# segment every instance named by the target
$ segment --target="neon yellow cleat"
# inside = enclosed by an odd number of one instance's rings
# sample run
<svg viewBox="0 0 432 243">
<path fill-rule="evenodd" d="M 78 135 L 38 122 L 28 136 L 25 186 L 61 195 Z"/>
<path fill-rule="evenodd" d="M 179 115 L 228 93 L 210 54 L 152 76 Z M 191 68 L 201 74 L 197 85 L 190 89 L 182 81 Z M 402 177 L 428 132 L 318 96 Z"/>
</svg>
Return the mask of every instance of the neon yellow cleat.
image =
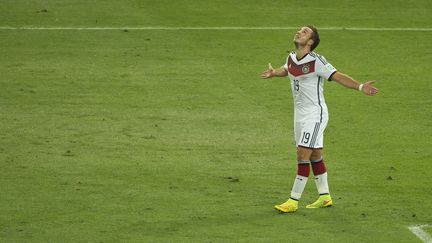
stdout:
<svg viewBox="0 0 432 243">
<path fill-rule="evenodd" d="M 306 206 L 306 208 L 310 208 L 308 209 L 315 208 L 322 208 L 329 207 L 333 205 L 331 197 L 327 194 L 328 195 L 322 195 L 313 203 Z"/>
<path fill-rule="evenodd" d="M 284 203 L 280 205 L 276 205 L 274 206 L 276 210 L 277 210 L 284 213 L 292 213 L 296 211 L 297 211 L 298 207 L 298 201 L 294 200 L 290 198 L 289 200 Z"/>
</svg>

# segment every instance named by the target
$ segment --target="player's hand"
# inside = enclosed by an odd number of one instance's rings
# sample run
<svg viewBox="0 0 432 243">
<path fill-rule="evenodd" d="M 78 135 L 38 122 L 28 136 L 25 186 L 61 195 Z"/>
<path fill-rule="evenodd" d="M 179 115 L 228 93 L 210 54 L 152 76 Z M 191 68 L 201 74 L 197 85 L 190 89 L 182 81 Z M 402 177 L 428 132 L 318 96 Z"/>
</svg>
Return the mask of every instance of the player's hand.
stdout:
<svg viewBox="0 0 432 243">
<path fill-rule="evenodd" d="M 275 70 L 274 69 L 271 64 L 270 62 L 268 65 L 268 69 L 261 74 L 261 77 L 264 79 L 270 78 L 272 77 Z"/>
<path fill-rule="evenodd" d="M 365 95 L 372 96 L 378 93 L 379 90 L 375 87 L 372 85 L 377 81 L 373 80 L 371 81 L 367 81 L 369 82 L 364 83 L 362 90 L 362 91 Z"/>
</svg>

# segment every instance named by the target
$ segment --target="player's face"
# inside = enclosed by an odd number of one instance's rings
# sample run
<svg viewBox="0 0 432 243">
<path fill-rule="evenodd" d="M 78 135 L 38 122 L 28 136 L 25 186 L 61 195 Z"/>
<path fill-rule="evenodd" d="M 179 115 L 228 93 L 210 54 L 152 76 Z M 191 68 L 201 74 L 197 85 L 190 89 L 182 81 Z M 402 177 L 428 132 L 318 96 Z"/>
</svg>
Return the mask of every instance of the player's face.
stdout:
<svg viewBox="0 0 432 243">
<path fill-rule="evenodd" d="M 302 46 L 306 45 L 309 40 L 311 39 L 313 31 L 308 27 L 302 27 L 301 29 L 296 32 L 294 38 L 294 42 L 296 45 L 300 45 Z"/>
</svg>

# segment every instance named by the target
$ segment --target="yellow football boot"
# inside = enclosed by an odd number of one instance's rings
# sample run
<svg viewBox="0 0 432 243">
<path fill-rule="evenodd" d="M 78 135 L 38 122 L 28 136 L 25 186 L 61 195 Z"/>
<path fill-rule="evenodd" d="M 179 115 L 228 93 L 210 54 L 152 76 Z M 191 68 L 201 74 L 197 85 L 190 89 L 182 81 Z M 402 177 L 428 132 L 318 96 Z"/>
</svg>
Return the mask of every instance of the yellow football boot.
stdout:
<svg viewBox="0 0 432 243">
<path fill-rule="evenodd" d="M 284 213 L 292 213 L 297 211 L 298 207 L 298 201 L 294 200 L 290 198 L 289 200 L 282 204 L 274 206 L 276 210 L 277 210 Z"/>
<path fill-rule="evenodd" d="M 313 203 L 306 206 L 306 208 L 310 208 L 308 209 L 315 208 L 322 208 L 329 207 L 333 205 L 332 199 L 331 199 L 330 195 L 326 194 L 327 195 L 322 195 Z"/>
</svg>

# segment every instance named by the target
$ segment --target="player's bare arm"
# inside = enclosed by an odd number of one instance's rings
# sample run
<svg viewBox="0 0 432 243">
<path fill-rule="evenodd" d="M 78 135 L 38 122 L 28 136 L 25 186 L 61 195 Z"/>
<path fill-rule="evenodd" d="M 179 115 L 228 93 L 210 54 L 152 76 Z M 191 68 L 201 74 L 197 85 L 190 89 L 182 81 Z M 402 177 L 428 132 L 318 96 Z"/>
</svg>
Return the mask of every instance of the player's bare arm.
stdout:
<svg viewBox="0 0 432 243">
<path fill-rule="evenodd" d="M 372 80 L 362 84 L 358 82 L 349 76 L 345 74 L 340 72 L 337 72 L 332 75 L 331 79 L 344 86 L 348 88 L 354 89 L 358 90 L 362 92 L 366 95 L 371 96 L 377 94 L 379 90 L 375 87 L 373 85 L 376 81 Z"/>
<path fill-rule="evenodd" d="M 285 69 L 284 66 L 279 67 L 281 68 L 274 69 L 271 64 L 270 62 L 268 65 L 268 69 L 264 71 L 261 75 L 262 78 L 265 79 L 273 77 L 284 77 L 288 75 L 288 73 Z"/>
</svg>

